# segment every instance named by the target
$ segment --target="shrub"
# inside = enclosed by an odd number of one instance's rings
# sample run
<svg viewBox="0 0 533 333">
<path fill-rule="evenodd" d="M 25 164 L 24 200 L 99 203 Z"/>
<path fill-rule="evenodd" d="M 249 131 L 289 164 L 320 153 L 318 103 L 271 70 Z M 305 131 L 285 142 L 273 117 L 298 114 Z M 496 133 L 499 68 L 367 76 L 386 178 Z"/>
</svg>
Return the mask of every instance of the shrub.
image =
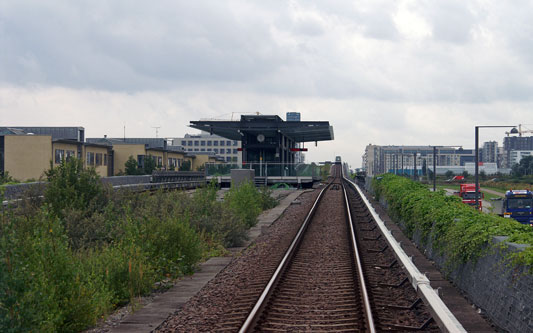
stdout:
<svg viewBox="0 0 533 333">
<path fill-rule="evenodd" d="M 443 191 L 431 192 L 422 185 L 405 178 L 386 173 L 380 180 L 375 178 L 373 184 L 377 197 L 383 197 L 387 200 L 391 215 L 405 224 L 407 235 L 412 238 L 414 230 L 420 230 L 424 241 L 431 240 L 436 249 L 442 254 L 446 254 L 448 266 L 475 260 L 488 251 L 492 236 L 510 236 L 507 241 L 533 245 L 533 229 L 510 219 L 506 219 L 493 215 L 482 213 L 467 205 L 461 203 L 460 198 L 453 196 L 447 196 Z M 531 247 L 525 251 L 509 255 L 509 259 L 519 264 L 530 265 L 533 261 L 533 252 Z"/>
<path fill-rule="evenodd" d="M 45 192 L 45 201 L 50 207 L 51 212 L 56 216 L 63 217 L 63 209 L 75 209 L 90 212 L 104 205 L 106 199 L 103 186 L 97 173 L 94 168 L 84 169 L 82 161 L 71 157 L 68 161 L 63 160 L 59 166 L 54 168 L 52 162 L 50 169 L 45 172 L 48 182 Z"/>
</svg>

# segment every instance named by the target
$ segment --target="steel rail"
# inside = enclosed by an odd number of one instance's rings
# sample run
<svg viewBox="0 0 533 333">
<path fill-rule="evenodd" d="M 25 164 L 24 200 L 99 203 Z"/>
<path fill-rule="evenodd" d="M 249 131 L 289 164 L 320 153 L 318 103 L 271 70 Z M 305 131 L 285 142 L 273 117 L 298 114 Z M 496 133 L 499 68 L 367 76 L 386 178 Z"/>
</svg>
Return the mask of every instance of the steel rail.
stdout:
<svg viewBox="0 0 533 333">
<path fill-rule="evenodd" d="M 348 217 L 349 228 L 350 232 L 353 249 L 354 257 L 355 262 L 358 273 L 358 277 L 361 290 L 367 323 L 367 328 L 369 332 L 374 333 L 376 332 L 376 330 L 373 317 L 365 281 L 364 278 L 364 274 L 359 253 L 358 246 L 356 239 L 354 227 L 348 198 L 345 186 L 342 184 L 343 191 L 345 200 L 345 206 Z"/>
<path fill-rule="evenodd" d="M 453 314 L 431 286 L 428 278 L 418 270 L 409 256 L 405 253 L 400 244 L 394 237 L 391 232 L 386 226 L 357 184 L 347 178 L 343 175 L 343 179 L 349 183 L 356 191 L 360 196 L 371 214 L 388 243 L 393 250 L 395 256 L 401 263 L 405 267 L 409 280 L 414 288 L 420 295 L 425 302 L 429 306 L 430 311 L 438 325 L 444 332 L 456 332 L 460 333 L 467 332 L 462 325 Z"/>
<path fill-rule="evenodd" d="M 239 333 L 244 333 L 249 331 L 258 320 L 258 316 L 266 304 L 266 302 L 273 291 L 275 285 L 296 249 L 301 240 L 306 229 L 317 208 L 318 204 L 323 196 L 324 192 L 332 185 L 331 181 L 327 186 L 322 189 L 306 217 L 293 241 L 264 290 L 246 319 L 244 323 L 240 328 Z"/>
</svg>

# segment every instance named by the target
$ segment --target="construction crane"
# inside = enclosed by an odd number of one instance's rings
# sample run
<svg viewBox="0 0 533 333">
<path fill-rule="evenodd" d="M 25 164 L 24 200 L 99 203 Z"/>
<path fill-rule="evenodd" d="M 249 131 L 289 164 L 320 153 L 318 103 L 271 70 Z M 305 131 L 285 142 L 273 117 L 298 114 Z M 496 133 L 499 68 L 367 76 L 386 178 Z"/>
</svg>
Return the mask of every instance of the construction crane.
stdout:
<svg viewBox="0 0 533 333">
<path fill-rule="evenodd" d="M 533 133 L 533 130 L 528 128 L 522 129 L 522 126 L 533 126 L 533 124 L 519 124 L 518 127 L 518 131 L 519 137 L 522 137 L 522 134 L 525 133 Z M 511 132 L 505 132 L 508 137 L 510 133 Z"/>
</svg>

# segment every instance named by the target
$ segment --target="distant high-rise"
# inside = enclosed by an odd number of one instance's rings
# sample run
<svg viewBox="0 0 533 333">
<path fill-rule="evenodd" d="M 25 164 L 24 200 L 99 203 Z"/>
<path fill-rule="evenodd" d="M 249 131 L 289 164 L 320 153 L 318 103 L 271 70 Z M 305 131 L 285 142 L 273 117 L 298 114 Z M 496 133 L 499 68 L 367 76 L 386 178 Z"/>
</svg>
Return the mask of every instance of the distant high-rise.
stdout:
<svg viewBox="0 0 533 333">
<path fill-rule="evenodd" d="M 490 141 L 488 142 L 484 142 L 483 144 L 482 153 L 482 157 L 481 161 L 484 162 L 497 163 L 498 161 L 498 143 L 495 141 Z"/>
<path fill-rule="evenodd" d="M 299 112 L 287 112 L 286 115 L 286 121 L 297 121 L 297 122 L 301 121 L 301 113 Z"/>
</svg>

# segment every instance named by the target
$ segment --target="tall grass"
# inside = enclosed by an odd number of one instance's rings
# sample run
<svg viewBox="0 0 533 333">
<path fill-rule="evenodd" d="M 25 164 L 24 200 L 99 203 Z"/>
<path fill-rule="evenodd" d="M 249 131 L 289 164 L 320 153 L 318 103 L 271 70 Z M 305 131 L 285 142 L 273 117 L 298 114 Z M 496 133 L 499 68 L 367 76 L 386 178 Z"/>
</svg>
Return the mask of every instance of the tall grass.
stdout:
<svg viewBox="0 0 533 333">
<path fill-rule="evenodd" d="M 216 187 L 210 186 L 198 190 L 191 196 L 181 192 L 159 193 L 153 195 L 124 192 L 113 192 L 94 183 L 99 179 L 74 165 L 68 165 L 76 161 L 62 164 L 63 170 L 51 170 L 49 179 L 54 191 L 47 192 L 43 205 L 22 205 L 18 208 L 3 210 L 0 216 L 0 332 L 36 331 L 41 332 L 76 332 L 93 325 L 117 306 L 124 304 L 153 289 L 155 282 L 191 273 L 198 262 L 226 246 L 239 245 L 246 237 L 246 230 L 255 223 L 257 216 L 264 207 L 273 204 L 267 192 L 259 192 L 250 184 L 230 190 L 223 202 L 216 201 Z"/>
</svg>

